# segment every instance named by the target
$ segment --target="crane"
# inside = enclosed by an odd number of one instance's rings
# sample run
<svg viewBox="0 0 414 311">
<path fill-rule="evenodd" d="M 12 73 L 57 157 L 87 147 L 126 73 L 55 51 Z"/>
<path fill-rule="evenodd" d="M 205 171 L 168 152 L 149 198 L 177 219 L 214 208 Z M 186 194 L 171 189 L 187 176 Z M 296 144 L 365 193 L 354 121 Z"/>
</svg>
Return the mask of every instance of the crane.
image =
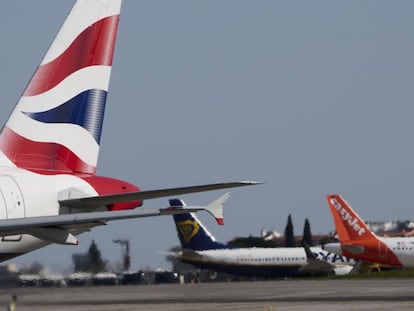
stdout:
<svg viewBox="0 0 414 311">
<path fill-rule="evenodd" d="M 118 239 L 114 239 L 113 242 L 119 244 L 124 247 L 123 260 L 123 267 L 124 271 L 129 271 L 130 269 L 130 253 L 129 240 Z"/>
</svg>

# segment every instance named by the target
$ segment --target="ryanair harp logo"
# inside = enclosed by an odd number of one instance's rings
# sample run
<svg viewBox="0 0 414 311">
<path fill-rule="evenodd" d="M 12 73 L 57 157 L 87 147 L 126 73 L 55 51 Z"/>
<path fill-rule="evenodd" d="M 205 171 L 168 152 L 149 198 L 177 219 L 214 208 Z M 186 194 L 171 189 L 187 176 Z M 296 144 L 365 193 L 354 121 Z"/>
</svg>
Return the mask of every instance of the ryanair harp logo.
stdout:
<svg viewBox="0 0 414 311">
<path fill-rule="evenodd" d="M 197 234 L 200 229 L 200 228 L 199 224 L 195 221 L 191 220 L 184 220 L 186 221 L 177 222 L 177 228 L 185 241 L 187 243 Z"/>
</svg>

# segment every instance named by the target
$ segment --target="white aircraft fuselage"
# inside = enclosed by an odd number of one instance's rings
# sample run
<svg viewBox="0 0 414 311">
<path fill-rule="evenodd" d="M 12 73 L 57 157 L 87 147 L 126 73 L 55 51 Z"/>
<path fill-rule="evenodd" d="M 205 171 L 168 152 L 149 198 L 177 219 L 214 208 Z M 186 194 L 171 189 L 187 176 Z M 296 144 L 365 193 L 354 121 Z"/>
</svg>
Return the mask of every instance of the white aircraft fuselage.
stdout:
<svg viewBox="0 0 414 311">
<path fill-rule="evenodd" d="M 330 265 L 312 265 L 308 257 L 304 248 L 282 248 L 237 248 L 202 250 L 204 251 L 184 251 L 180 258 L 184 262 L 188 263 L 203 269 L 208 269 L 220 271 L 236 275 L 271 278 L 284 277 L 291 277 L 311 275 L 323 275 L 333 273 L 336 275 L 348 274 L 353 268 L 356 262 L 343 256 L 325 251 L 318 247 L 314 247 L 310 248 L 316 260 L 325 262 Z"/>
</svg>

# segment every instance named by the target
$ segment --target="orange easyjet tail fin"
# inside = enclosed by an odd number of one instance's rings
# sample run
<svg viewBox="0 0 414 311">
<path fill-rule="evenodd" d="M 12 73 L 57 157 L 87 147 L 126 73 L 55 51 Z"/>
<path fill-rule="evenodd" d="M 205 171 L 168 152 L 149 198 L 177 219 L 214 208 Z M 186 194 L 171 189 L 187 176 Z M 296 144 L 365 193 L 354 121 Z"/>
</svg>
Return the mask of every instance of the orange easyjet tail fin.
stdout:
<svg viewBox="0 0 414 311">
<path fill-rule="evenodd" d="M 335 194 L 331 194 L 327 196 L 328 203 L 334 220 L 334 222 L 340 243 L 352 240 L 363 240 L 367 239 L 376 238 L 376 237 L 369 229 L 363 220 L 356 214 L 348 203 L 343 199 L 341 195 Z"/>
</svg>

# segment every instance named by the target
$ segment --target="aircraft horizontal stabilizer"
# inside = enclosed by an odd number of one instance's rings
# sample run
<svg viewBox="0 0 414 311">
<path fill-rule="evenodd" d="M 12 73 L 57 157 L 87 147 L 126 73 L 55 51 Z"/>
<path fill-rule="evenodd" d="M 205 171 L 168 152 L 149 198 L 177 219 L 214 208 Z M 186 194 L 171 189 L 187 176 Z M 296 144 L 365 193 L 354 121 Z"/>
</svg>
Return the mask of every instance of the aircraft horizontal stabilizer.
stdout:
<svg viewBox="0 0 414 311">
<path fill-rule="evenodd" d="M 52 216 L 46 216 L 0 220 L 0 236 L 7 236 L 19 234 L 30 234 L 43 240 L 61 244 L 76 244 L 79 242 L 67 230 L 79 228 L 84 228 L 88 229 L 96 226 L 103 225 L 110 221 L 117 220 L 139 218 L 168 215 L 181 214 L 192 212 L 198 212 L 202 210 L 207 210 L 211 214 L 215 215 L 217 212 L 213 212 L 209 210 L 210 206 L 187 206 L 183 209 L 167 208 L 113 211 L 91 212 L 67 214 Z"/>
<path fill-rule="evenodd" d="M 343 245 L 342 243 L 342 248 L 347 251 L 353 254 L 362 254 L 366 251 L 365 250 L 364 246 L 355 244 L 348 243 L 344 243 Z"/>
<path fill-rule="evenodd" d="M 191 206 L 182 205 L 176 206 L 171 206 L 165 209 L 161 209 L 161 213 L 164 211 L 171 213 L 178 214 L 178 213 L 174 213 L 174 211 L 180 211 L 179 213 L 182 214 L 184 213 L 181 211 L 186 211 L 186 213 L 190 213 L 196 209 L 205 210 L 211 214 L 216 220 L 219 225 L 223 225 L 224 223 L 224 219 L 223 206 L 230 196 L 230 193 L 226 193 L 217 199 L 206 206 L 205 207 L 199 206 L 201 207 Z"/>
<path fill-rule="evenodd" d="M 97 196 L 63 200 L 58 201 L 62 207 L 63 206 L 77 208 L 94 208 L 116 203 L 138 201 L 173 196 L 201 192 L 231 188 L 262 184 L 261 182 L 249 181 L 237 181 L 239 182 L 234 182 L 211 184 L 194 186 L 162 189 L 118 194 Z"/>
<path fill-rule="evenodd" d="M 327 273 L 329 274 L 334 273 L 334 269 L 333 265 L 323 260 L 317 258 L 313 253 L 309 246 L 305 243 L 303 247 L 305 251 L 307 259 L 307 264 L 301 268 L 301 272 L 305 274 L 313 275 L 317 273 Z"/>
</svg>

